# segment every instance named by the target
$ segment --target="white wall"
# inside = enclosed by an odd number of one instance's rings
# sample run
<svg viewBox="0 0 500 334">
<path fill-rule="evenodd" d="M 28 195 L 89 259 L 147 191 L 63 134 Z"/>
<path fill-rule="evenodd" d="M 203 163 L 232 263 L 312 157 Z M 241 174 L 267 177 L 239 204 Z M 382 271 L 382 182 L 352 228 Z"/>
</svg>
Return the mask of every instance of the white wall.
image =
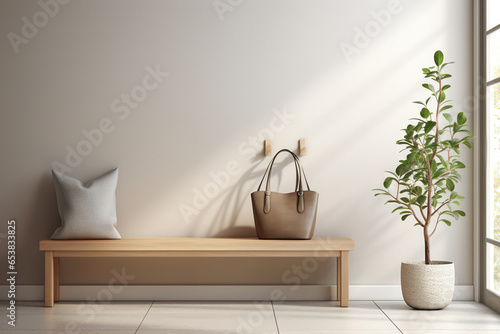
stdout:
<svg viewBox="0 0 500 334">
<path fill-rule="evenodd" d="M 83 150 L 84 131 L 94 129 L 105 121 L 112 130 L 78 162 L 74 157 L 69 175 L 86 181 L 116 166 L 120 168 L 118 199 L 118 228 L 123 237 L 172 237 L 255 236 L 249 195 L 257 185 L 269 160 L 260 154 L 262 139 L 272 136 L 274 152 L 285 147 L 296 150 L 298 138 L 307 138 L 308 155 L 302 158 L 311 186 L 321 194 L 315 237 L 352 237 L 357 245 L 351 256 L 351 283 L 357 285 L 398 284 L 400 261 L 424 258 L 421 231 L 410 222 L 401 222 L 370 189 L 381 186 L 385 171 L 396 167 L 399 150 L 395 143 L 409 118 L 418 114 L 418 108 L 410 102 L 426 97 L 420 68 L 431 65 L 434 50 L 441 49 L 448 60 L 453 60 L 450 95 L 458 111 L 464 110 L 472 120 L 469 103 L 472 92 L 472 6 L 470 1 L 402 1 L 398 6 L 386 0 L 359 1 L 295 0 L 247 0 L 219 15 L 212 0 L 120 1 L 75 0 L 61 5 L 48 22 L 14 48 L 12 32 L 22 37 L 23 17 L 30 21 L 44 19 L 38 1 L 0 1 L 0 48 L 1 92 L 0 107 L 1 185 L 0 210 L 3 222 L 15 217 L 18 227 L 18 284 L 43 284 L 43 260 L 37 241 L 49 237 L 59 224 L 50 170 L 55 161 L 67 166 L 67 148 Z M 95 260 L 62 261 L 62 284 L 107 283 L 111 269 L 125 267 L 137 276 L 132 284 L 281 284 L 281 274 L 301 259 L 275 260 Z M 465 169 L 459 190 L 467 196 L 462 207 L 468 215 L 450 227 L 442 226 L 432 240 L 432 257 L 456 262 L 457 284 L 472 285 L 472 168 Z M 238 164 L 235 174 L 209 203 L 186 221 L 179 212 L 181 204 L 193 206 L 194 189 L 202 189 L 211 182 L 210 174 L 226 170 L 228 163 Z M 126 115 L 122 94 L 140 93 L 144 78 L 156 67 L 169 74 Z M 304 283 L 334 283 L 335 262 L 328 262 Z M 377 32 L 374 13 L 389 9 L 393 11 Z M 292 171 L 286 167 L 279 190 L 292 189 Z M 372 28 L 370 40 L 360 40 L 358 29 Z M 347 57 L 341 45 L 361 46 Z M 272 119 L 285 111 L 294 117 L 284 121 Z M 465 151 L 463 159 L 471 168 L 473 154 Z M 5 238 L 0 251 L 5 255 Z M 250 148 L 255 139 L 258 150 Z"/>
</svg>

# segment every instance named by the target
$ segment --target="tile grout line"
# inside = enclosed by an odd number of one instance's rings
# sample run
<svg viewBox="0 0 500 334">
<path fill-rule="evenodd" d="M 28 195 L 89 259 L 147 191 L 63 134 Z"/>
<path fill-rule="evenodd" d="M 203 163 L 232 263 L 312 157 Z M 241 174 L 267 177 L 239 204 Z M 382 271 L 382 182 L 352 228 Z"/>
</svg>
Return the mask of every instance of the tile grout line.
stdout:
<svg viewBox="0 0 500 334">
<path fill-rule="evenodd" d="M 144 320 L 148 314 L 150 310 L 155 302 L 156 301 L 152 301 L 152 302 L 146 313 L 141 321 L 139 325 L 134 333 L 134 334 L 138 334 L 137 333 L 141 326 Z"/>
<path fill-rule="evenodd" d="M 404 334 L 403 332 L 393 321 L 382 309 L 376 302 L 377 301 L 372 301 L 386 317 L 387 317 L 400 333 Z"/>
<path fill-rule="evenodd" d="M 275 322 L 277 331 L 278 334 L 280 334 L 279 328 L 278 326 L 277 319 L 274 307 L 274 303 L 271 299 L 271 304 L 273 312 Z"/>
</svg>

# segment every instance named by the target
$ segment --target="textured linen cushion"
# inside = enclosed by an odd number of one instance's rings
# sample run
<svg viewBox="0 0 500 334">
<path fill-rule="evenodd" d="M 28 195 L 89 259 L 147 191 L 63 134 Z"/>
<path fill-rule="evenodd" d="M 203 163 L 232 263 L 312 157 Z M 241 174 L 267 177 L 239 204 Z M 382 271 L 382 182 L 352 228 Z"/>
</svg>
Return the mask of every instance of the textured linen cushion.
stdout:
<svg viewBox="0 0 500 334">
<path fill-rule="evenodd" d="M 113 170 L 99 177 L 84 184 L 80 181 L 56 171 L 52 170 L 53 179 L 55 184 L 56 193 L 59 213 L 61 218 L 62 226 L 57 229 L 50 239 L 120 239 L 121 237 L 116 228 L 117 219 L 116 214 L 116 197 L 115 193 L 117 184 L 118 174 L 118 168 Z"/>
</svg>

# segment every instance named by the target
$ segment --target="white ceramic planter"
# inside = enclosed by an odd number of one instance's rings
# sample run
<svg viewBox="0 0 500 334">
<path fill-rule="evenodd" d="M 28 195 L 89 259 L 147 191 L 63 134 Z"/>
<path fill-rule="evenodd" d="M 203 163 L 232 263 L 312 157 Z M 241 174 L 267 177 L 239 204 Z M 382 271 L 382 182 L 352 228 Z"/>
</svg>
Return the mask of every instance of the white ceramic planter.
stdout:
<svg viewBox="0 0 500 334">
<path fill-rule="evenodd" d="M 401 283 L 403 296 L 406 303 L 411 307 L 417 309 L 421 309 L 432 310 L 445 308 L 451 301 L 453 296 L 455 281 L 455 272 L 453 262 L 439 261 L 432 261 L 432 264 L 427 265 L 422 261 L 418 262 L 401 262 Z"/>
</svg>

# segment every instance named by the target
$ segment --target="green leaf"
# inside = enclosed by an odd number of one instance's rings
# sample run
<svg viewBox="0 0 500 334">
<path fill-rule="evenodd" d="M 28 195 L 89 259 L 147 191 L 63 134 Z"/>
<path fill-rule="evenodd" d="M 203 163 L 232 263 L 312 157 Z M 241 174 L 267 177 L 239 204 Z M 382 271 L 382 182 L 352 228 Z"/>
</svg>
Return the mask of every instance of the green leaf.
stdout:
<svg viewBox="0 0 500 334">
<path fill-rule="evenodd" d="M 449 211 L 443 211 L 442 213 L 443 215 L 447 215 L 455 218 L 456 219 L 460 218 L 458 216 L 458 215 L 453 212 Z"/>
<path fill-rule="evenodd" d="M 403 167 L 403 165 L 399 165 L 396 169 L 395 172 L 398 176 L 402 176 L 404 174 L 402 173 L 401 172 L 401 171 Z"/>
<path fill-rule="evenodd" d="M 413 162 L 415 160 L 417 153 L 415 152 L 408 154 L 406 158 L 407 161 L 409 162 Z"/>
<path fill-rule="evenodd" d="M 412 215 L 410 214 L 405 214 L 407 215 L 403 215 L 401 218 L 402 221 L 404 221 L 410 216 Z"/>
<path fill-rule="evenodd" d="M 424 131 L 426 133 L 427 133 L 431 131 L 434 127 L 436 124 L 437 123 L 433 121 L 429 121 L 425 124 Z"/>
<path fill-rule="evenodd" d="M 430 73 L 430 70 L 427 68 L 422 68 L 423 73 L 428 74 L 426 73 Z"/>
<path fill-rule="evenodd" d="M 389 188 L 389 187 L 391 184 L 393 180 L 393 178 L 389 177 L 387 177 L 384 182 L 383 184 L 385 188 Z"/>
<path fill-rule="evenodd" d="M 447 167 L 447 163 L 444 158 L 440 155 L 439 154 L 435 156 L 440 160 L 440 162 L 445 168 Z"/>
<path fill-rule="evenodd" d="M 433 178 L 437 178 L 446 172 L 446 169 L 444 168 L 440 168 L 434 173 Z"/>
<path fill-rule="evenodd" d="M 441 221 L 445 223 L 447 226 L 451 226 L 451 222 L 450 221 L 445 219 L 441 219 Z"/>
<path fill-rule="evenodd" d="M 459 210 L 455 210 L 454 212 L 463 217 L 466 215 L 464 211 Z"/>
<path fill-rule="evenodd" d="M 435 89 L 433 85 L 426 83 L 425 83 L 421 85 L 423 86 L 423 87 L 433 92 L 434 93 L 435 93 Z"/>
<path fill-rule="evenodd" d="M 457 121 L 459 125 L 462 125 L 466 123 L 467 119 L 467 118 L 463 112 L 460 112 L 457 116 Z"/>
<path fill-rule="evenodd" d="M 443 106 L 440 111 L 442 112 L 443 111 L 449 109 L 453 107 L 452 105 L 445 105 L 447 106 Z"/>
<path fill-rule="evenodd" d="M 434 142 L 433 142 L 429 144 L 428 143 L 427 148 L 432 150 L 436 150 L 438 146 L 438 143 Z M 434 139 L 434 136 L 430 137 L 433 139 Z"/>
<path fill-rule="evenodd" d="M 439 98 L 439 102 L 442 103 L 444 100 L 445 102 L 446 96 L 447 95 L 443 92 L 442 91 Z"/>
<path fill-rule="evenodd" d="M 434 172 L 437 168 L 437 162 L 435 160 L 431 160 L 431 171 Z"/>
<path fill-rule="evenodd" d="M 405 209 L 405 207 L 401 206 L 398 207 L 391 211 L 393 212 L 390 213 L 393 213 L 399 210 Z"/>
<path fill-rule="evenodd" d="M 450 88 L 451 87 L 448 83 L 448 85 L 444 85 L 442 88 L 442 92 L 443 91 Z"/>
<path fill-rule="evenodd" d="M 446 185 L 448 190 L 453 191 L 455 189 L 455 185 L 453 181 L 451 179 L 447 179 L 446 181 Z"/>
<path fill-rule="evenodd" d="M 434 61 L 437 66 L 439 66 L 443 63 L 444 57 L 443 52 L 439 50 L 435 52 L 434 57 Z"/>
<path fill-rule="evenodd" d="M 460 169 L 466 168 L 465 164 L 461 163 L 463 162 L 457 161 L 454 164 L 455 168 Z"/>
<path fill-rule="evenodd" d="M 414 129 L 414 131 L 418 133 L 419 132 L 421 131 L 423 125 L 422 121 L 421 123 L 420 121 Z"/>
<path fill-rule="evenodd" d="M 422 189 L 423 191 L 422 187 L 418 186 L 417 185 L 414 189 L 414 193 L 417 195 L 421 195 L 422 193 Z"/>
<path fill-rule="evenodd" d="M 422 110 L 420 112 L 421 117 L 424 118 L 424 119 L 429 117 L 431 113 L 430 112 L 427 108 L 422 108 Z"/>
<path fill-rule="evenodd" d="M 417 198 L 417 202 L 421 205 L 422 205 L 426 202 L 427 198 L 425 195 L 422 195 Z"/>
<path fill-rule="evenodd" d="M 401 161 L 402 163 L 396 169 L 396 174 L 397 172 L 398 176 L 402 176 L 408 172 L 411 168 L 412 167 L 412 163 L 408 163 L 407 161 Z"/>
<path fill-rule="evenodd" d="M 410 171 L 403 176 L 403 180 L 408 181 L 410 177 L 413 173 L 415 171 L 410 170 L 412 171 Z"/>
<path fill-rule="evenodd" d="M 451 123 L 453 122 L 453 118 L 452 118 L 451 114 L 447 113 L 444 113 L 443 116 L 447 121 Z"/>
</svg>

